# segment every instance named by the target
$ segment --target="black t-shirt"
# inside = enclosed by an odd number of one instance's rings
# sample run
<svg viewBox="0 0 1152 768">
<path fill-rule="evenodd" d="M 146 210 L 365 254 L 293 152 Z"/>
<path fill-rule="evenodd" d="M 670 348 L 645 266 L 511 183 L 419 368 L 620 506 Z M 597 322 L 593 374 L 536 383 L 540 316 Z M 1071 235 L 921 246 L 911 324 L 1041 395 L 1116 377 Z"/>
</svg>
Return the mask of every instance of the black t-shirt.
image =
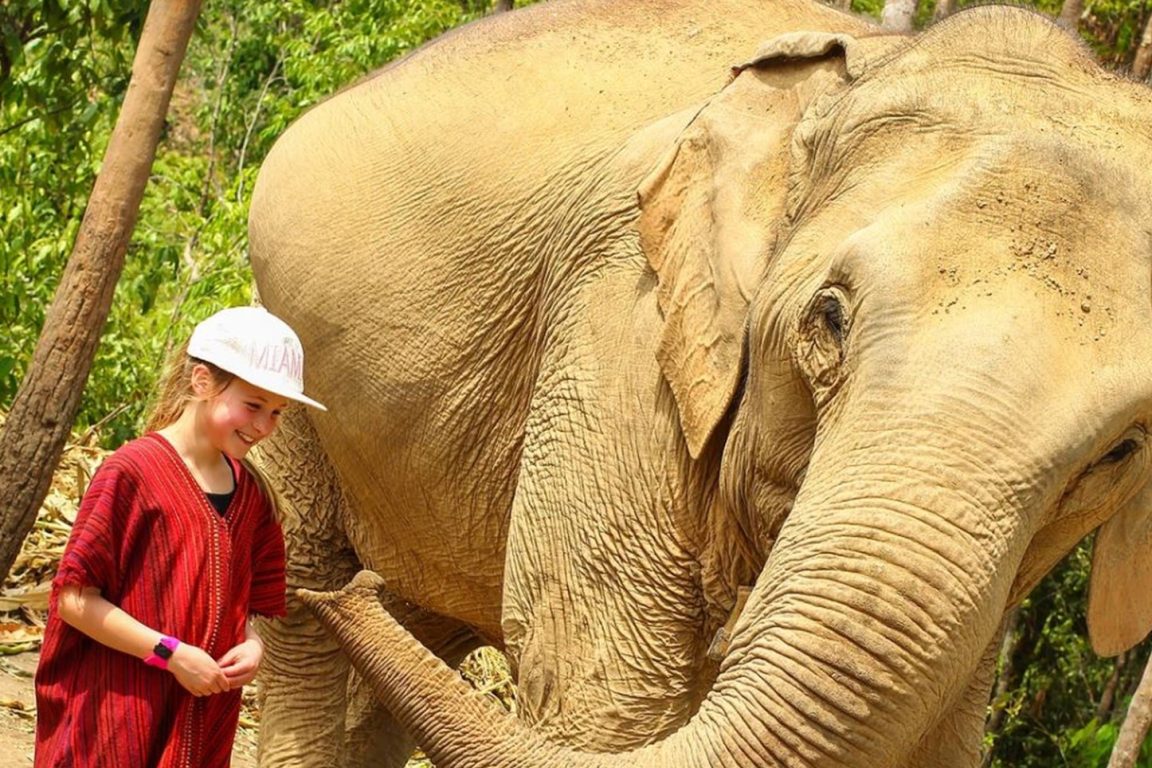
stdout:
<svg viewBox="0 0 1152 768">
<path fill-rule="evenodd" d="M 220 494 L 205 492 L 207 499 L 220 515 L 224 515 L 235 493 L 236 487 L 236 483 L 235 470 L 231 461 L 225 458 L 233 478 L 233 485 L 232 490 Z"/>
</svg>

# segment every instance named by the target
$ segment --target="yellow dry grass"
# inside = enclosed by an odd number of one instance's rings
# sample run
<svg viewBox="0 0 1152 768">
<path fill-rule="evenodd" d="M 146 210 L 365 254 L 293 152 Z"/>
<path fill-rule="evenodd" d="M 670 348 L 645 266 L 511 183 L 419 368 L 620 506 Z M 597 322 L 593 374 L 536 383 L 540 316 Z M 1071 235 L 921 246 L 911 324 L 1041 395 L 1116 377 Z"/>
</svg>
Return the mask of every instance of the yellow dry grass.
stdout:
<svg viewBox="0 0 1152 768">
<path fill-rule="evenodd" d="M 92 445 L 90 440 L 77 440 L 67 445 L 52 479 L 51 486 L 20 552 L 0 590 L 0 654 L 7 655 L 38 649 L 46 615 L 51 582 L 69 535 L 82 496 L 93 473 L 108 452 Z M 0 413 L 0 426 L 4 420 L 4 414 Z"/>
</svg>

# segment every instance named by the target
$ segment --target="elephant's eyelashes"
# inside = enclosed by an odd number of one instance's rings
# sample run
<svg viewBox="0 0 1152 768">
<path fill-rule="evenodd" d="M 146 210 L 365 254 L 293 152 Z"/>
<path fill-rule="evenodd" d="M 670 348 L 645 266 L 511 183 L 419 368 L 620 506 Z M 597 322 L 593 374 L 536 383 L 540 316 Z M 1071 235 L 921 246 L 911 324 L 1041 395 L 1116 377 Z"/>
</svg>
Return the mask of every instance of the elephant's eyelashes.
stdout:
<svg viewBox="0 0 1152 768">
<path fill-rule="evenodd" d="M 842 344 L 844 337 L 844 320 L 843 309 L 841 304 L 837 297 L 830 295 L 823 297 L 823 305 L 821 309 L 825 326 L 837 342 Z"/>
<path fill-rule="evenodd" d="M 1063 517 L 1079 517 L 1083 519 L 1086 531 L 1103 522 L 1102 514 L 1115 510 L 1147 483 L 1152 472 L 1152 457 L 1145 452 L 1146 438 L 1144 427 L 1138 426 L 1130 429 L 1098 460 L 1086 469 L 1066 494 L 1061 503 Z"/>
<path fill-rule="evenodd" d="M 1110 464 L 1119 463 L 1136 451 L 1140 447 L 1135 439 L 1129 438 L 1123 440 L 1116 445 L 1103 456 L 1099 463 L 1104 464 Z"/>
</svg>

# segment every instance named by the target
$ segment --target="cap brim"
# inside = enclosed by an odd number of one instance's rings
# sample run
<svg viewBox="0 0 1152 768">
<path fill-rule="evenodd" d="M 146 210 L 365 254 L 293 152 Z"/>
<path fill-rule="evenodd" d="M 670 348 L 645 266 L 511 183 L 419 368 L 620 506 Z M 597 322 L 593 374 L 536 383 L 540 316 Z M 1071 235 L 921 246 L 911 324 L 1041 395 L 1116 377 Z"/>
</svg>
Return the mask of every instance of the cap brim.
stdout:
<svg viewBox="0 0 1152 768">
<path fill-rule="evenodd" d="M 248 378 L 232 372 L 249 383 L 266 391 L 312 407 L 324 412 L 328 410 L 326 406 L 302 393 L 293 391 L 285 387 L 279 385 L 280 377 L 269 377 L 257 376 L 253 378 Z"/>
<path fill-rule="evenodd" d="M 327 412 L 327 407 L 317 401 L 302 394 L 290 394 L 277 392 L 279 393 L 276 393 L 295 401 L 299 402 L 324 412 Z"/>
</svg>

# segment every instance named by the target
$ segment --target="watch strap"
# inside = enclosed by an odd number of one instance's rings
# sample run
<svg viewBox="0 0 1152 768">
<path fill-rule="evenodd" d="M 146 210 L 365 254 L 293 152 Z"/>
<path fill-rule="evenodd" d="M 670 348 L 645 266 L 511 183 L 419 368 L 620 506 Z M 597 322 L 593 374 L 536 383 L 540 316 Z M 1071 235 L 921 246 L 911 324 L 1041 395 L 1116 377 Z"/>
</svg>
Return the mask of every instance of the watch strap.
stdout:
<svg viewBox="0 0 1152 768">
<path fill-rule="evenodd" d="M 167 636 L 162 636 L 158 643 L 154 647 L 152 653 L 143 659 L 144 663 L 159 669 L 167 670 L 172 654 L 180 644 L 179 640 L 173 637 Z"/>
</svg>

